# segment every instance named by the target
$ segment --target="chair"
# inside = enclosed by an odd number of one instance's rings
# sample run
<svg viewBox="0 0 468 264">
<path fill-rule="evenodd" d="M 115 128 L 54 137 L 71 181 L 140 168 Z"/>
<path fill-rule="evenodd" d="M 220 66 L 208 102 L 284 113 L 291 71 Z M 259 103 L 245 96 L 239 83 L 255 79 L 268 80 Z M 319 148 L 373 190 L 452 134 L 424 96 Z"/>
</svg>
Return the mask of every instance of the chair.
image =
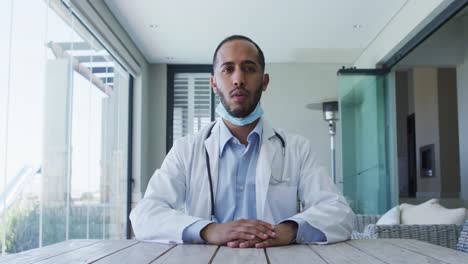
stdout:
<svg viewBox="0 0 468 264">
<path fill-rule="evenodd" d="M 463 229 L 462 229 L 459 240 L 458 241 L 457 248 L 455 249 L 468 253 L 468 221 L 467 219 L 464 223 Z"/>
<path fill-rule="evenodd" d="M 364 216 L 358 215 L 356 220 L 355 231 L 352 235 L 352 239 L 368 239 L 391 238 L 411 239 L 415 239 L 450 248 L 455 249 L 457 248 L 457 243 L 462 229 L 462 225 L 443 225 L 439 224 L 431 225 L 404 225 L 400 224 L 396 225 L 376 225 L 375 223 L 367 224 L 364 228 L 362 232 L 358 232 L 359 224 L 365 222 L 365 219 L 371 219 L 376 216 Z M 467 248 L 468 245 L 464 244 Z"/>
<path fill-rule="evenodd" d="M 366 226 L 371 224 L 375 224 L 381 216 L 382 215 L 356 215 L 354 226 L 351 237 L 351 239 L 372 239 L 369 235 L 364 233 L 365 228 Z"/>
</svg>

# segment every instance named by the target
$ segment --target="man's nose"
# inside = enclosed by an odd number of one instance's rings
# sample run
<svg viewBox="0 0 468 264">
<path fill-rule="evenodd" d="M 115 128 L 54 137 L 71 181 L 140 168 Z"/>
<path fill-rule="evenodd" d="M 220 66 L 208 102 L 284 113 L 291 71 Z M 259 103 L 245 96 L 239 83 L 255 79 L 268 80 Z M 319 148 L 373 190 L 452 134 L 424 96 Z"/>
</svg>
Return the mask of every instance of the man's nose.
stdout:
<svg viewBox="0 0 468 264">
<path fill-rule="evenodd" d="M 233 85 L 236 87 L 244 87 L 245 83 L 245 77 L 244 73 L 240 70 L 238 70 L 234 73 L 233 78 Z"/>
</svg>

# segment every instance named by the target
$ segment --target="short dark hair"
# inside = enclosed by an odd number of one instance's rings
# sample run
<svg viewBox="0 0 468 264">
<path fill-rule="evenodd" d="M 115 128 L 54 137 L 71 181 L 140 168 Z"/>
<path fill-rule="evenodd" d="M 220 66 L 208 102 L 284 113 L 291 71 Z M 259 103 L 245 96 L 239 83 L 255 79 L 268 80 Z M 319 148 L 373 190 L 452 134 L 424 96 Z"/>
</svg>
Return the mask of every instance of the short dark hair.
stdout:
<svg viewBox="0 0 468 264">
<path fill-rule="evenodd" d="M 213 66 L 213 73 L 214 75 L 216 60 L 217 62 L 217 55 L 219 50 L 225 43 L 236 40 L 243 40 L 252 43 L 256 48 L 258 52 L 258 59 L 263 71 L 264 71 L 265 67 L 265 58 L 263 52 L 260 48 L 254 41 L 247 37 L 242 35 L 232 35 L 222 40 L 219 44 L 215 50 L 213 57 L 212 68 Z"/>
</svg>

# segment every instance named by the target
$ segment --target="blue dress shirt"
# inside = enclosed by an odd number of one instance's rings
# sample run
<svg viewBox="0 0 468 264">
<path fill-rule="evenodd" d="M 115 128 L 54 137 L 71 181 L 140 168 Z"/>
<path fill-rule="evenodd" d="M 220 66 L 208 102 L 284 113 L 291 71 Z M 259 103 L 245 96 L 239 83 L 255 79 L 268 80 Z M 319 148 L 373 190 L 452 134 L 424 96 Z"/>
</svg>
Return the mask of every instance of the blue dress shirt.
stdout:
<svg viewBox="0 0 468 264">
<path fill-rule="evenodd" d="M 256 201 L 255 180 L 257 159 L 259 155 L 260 145 L 263 129 L 263 122 L 261 118 L 257 124 L 253 131 L 247 137 L 248 144 L 246 146 L 240 143 L 238 139 L 234 137 L 227 127 L 224 122 L 220 118 L 220 135 L 219 154 L 220 152 L 218 186 L 215 201 L 215 216 L 217 223 L 223 223 L 243 219 L 256 219 Z M 302 243 L 308 243 L 326 241 L 325 235 L 319 230 L 310 225 L 302 219 L 292 217 L 279 222 L 292 221 L 297 222 L 298 226 L 296 241 Z M 213 221 L 207 220 L 199 220 L 184 229 L 182 238 L 184 242 L 195 243 L 205 243 L 200 234 L 201 230 Z"/>
</svg>

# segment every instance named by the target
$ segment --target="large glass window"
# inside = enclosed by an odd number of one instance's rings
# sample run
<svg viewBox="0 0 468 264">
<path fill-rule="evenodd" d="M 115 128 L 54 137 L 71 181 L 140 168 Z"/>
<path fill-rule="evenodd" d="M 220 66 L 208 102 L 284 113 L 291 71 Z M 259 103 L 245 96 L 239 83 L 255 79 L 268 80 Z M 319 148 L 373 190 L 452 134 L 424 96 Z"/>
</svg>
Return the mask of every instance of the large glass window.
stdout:
<svg viewBox="0 0 468 264">
<path fill-rule="evenodd" d="M 0 223 L 2 254 L 18 252 L 70 239 L 112 239 L 125 238 L 126 230 L 127 182 L 129 95 L 129 75 L 71 12 L 59 1 L 8 0 L 3 2 L 0 11 L 0 33 L 2 37 L 0 44 L 0 153 Z"/>
</svg>

